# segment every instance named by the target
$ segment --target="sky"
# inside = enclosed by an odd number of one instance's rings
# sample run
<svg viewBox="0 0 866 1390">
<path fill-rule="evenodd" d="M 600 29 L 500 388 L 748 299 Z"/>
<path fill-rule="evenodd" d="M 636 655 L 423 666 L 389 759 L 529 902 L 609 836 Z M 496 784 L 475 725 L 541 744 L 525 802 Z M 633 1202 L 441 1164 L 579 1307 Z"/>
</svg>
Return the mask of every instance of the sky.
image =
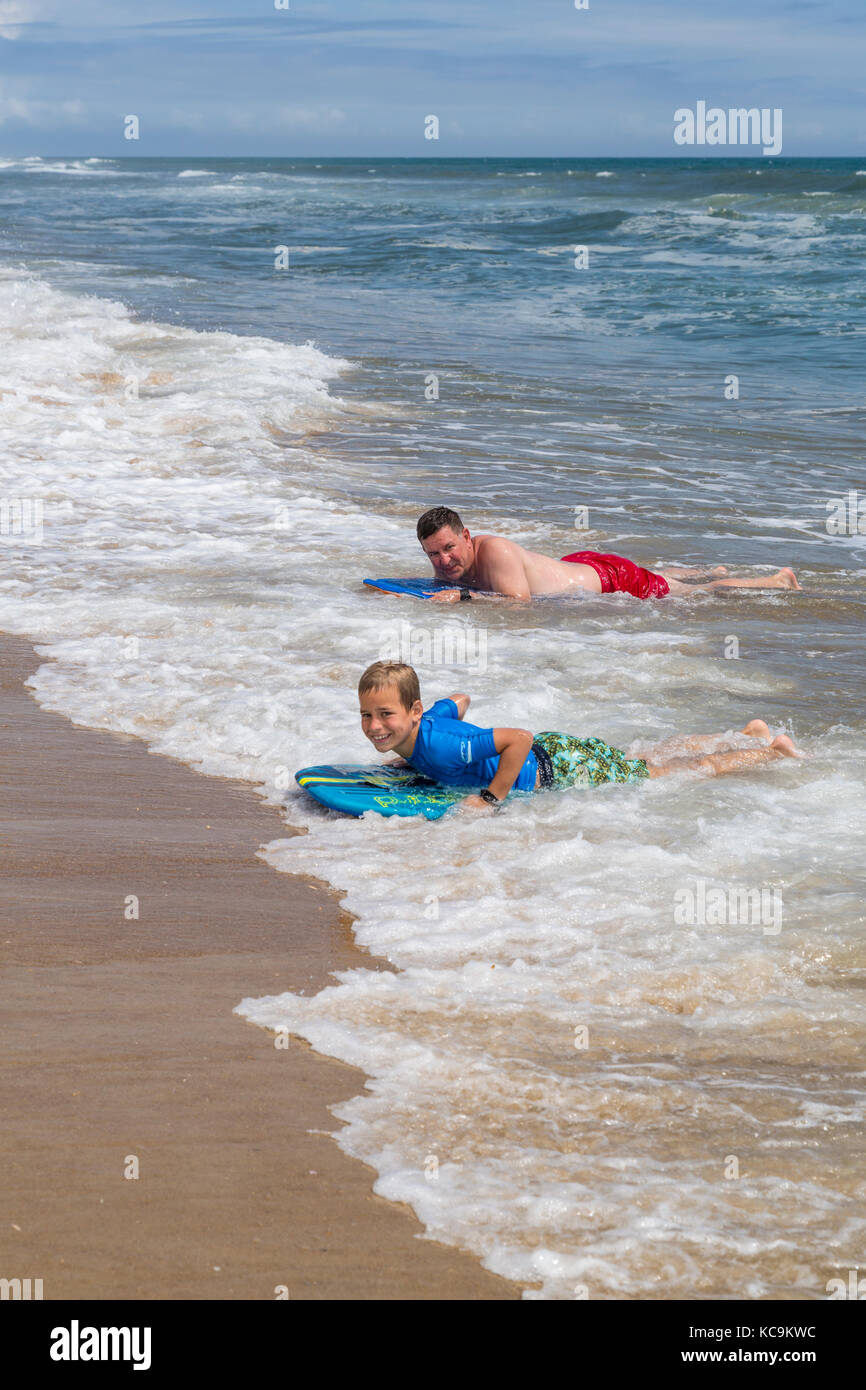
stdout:
<svg viewBox="0 0 866 1390">
<path fill-rule="evenodd" d="M 670 156 L 692 152 L 673 143 L 674 111 L 695 106 L 782 108 L 785 156 L 866 155 L 866 0 L 588 0 L 589 8 L 577 10 L 574 0 L 0 0 L 0 155 L 229 156 Z M 125 116 L 138 117 L 138 140 L 124 139 Z M 425 117 L 437 116 L 439 139 L 425 140 Z M 700 150 L 724 158 L 743 149 Z"/>
</svg>

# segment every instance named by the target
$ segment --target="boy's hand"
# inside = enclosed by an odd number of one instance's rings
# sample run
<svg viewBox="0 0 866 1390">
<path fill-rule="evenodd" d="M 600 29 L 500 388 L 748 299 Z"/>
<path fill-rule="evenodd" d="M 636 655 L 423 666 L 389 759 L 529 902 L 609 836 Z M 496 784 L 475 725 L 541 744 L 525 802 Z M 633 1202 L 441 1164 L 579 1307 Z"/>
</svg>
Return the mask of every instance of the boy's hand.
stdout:
<svg viewBox="0 0 866 1390">
<path fill-rule="evenodd" d="M 459 808 L 461 812 L 465 809 L 473 811 L 485 811 L 492 814 L 496 808 L 491 804 L 475 794 L 471 794 L 461 801 Z"/>
<path fill-rule="evenodd" d="M 434 601 L 450 603 L 459 602 L 461 591 L 458 587 L 457 589 L 452 589 L 439 591 L 430 595 L 430 601 Z"/>
</svg>

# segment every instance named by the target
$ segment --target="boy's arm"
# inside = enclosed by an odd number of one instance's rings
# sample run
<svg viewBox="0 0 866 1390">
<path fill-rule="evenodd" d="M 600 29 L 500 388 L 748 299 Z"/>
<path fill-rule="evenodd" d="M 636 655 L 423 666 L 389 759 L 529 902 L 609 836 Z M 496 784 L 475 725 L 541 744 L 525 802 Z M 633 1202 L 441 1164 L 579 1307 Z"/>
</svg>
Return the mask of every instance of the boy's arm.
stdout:
<svg viewBox="0 0 866 1390">
<path fill-rule="evenodd" d="M 500 755 L 497 771 L 488 786 L 488 790 L 499 799 L 503 800 L 511 790 L 531 749 L 533 741 L 533 734 L 525 729 L 505 728 L 494 728 L 492 732 L 496 750 Z M 477 795 L 473 795 L 466 798 L 462 805 L 490 809 L 489 804 Z"/>
<path fill-rule="evenodd" d="M 464 719 L 472 698 L 466 694 L 456 693 L 443 698 L 450 699 L 457 706 L 458 714 L 458 719 Z"/>
</svg>

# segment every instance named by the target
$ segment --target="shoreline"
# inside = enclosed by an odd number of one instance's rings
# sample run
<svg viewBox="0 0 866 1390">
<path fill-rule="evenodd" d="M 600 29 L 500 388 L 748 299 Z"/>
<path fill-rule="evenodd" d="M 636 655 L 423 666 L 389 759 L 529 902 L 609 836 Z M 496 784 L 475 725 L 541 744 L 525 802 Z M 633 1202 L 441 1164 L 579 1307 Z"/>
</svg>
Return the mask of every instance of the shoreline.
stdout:
<svg viewBox="0 0 866 1390">
<path fill-rule="evenodd" d="M 44 1299 L 269 1299 L 284 1287 L 291 1299 L 519 1300 L 520 1286 L 484 1270 L 474 1255 L 426 1239 L 413 1211 L 374 1195 L 375 1170 L 343 1153 L 330 1135 L 341 1127 L 328 1108 L 363 1090 L 365 1074 L 290 1037 L 287 1048 L 275 1048 L 273 1035 L 231 1012 L 245 995 L 319 991 L 335 970 L 392 968 L 354 945 L 350 919 L 329 884 L 279 873 L 255 855 L 259 845 L 294 833 L 244 782 L 208 777 L 128 736 L 86 728 L 41 708 L 23 682 L 43 662 L 28 639 L 0 633 L 0 726 L 3 732 L 3 797 L 0 875 L 4 992 L 2 1106 L 6 1119 L 0 1139 L 4 1186 L 0 1277 L 43 1279 Z"/>
</svg>

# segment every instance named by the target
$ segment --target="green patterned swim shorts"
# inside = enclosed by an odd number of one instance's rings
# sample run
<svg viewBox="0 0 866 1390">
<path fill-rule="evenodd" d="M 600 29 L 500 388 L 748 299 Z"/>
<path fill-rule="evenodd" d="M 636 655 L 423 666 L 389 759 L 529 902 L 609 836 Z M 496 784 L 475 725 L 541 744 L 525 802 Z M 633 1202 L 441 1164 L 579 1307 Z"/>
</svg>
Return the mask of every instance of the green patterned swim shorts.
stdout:
<svg viewBox="0 0 866 1390">
<path fill-rule="evenodd" d="M 629 759 L 619 750 L 596 738 L 584 738 L 547 730 L 535 736 L 533 748 L 538 759 L 542 787 L 552 786 L 557 789 L 579 785 L 597 785 L 607 782 L 639 782 L 649 777 L 647 763 L 642 759 Z"/>
</svg>

